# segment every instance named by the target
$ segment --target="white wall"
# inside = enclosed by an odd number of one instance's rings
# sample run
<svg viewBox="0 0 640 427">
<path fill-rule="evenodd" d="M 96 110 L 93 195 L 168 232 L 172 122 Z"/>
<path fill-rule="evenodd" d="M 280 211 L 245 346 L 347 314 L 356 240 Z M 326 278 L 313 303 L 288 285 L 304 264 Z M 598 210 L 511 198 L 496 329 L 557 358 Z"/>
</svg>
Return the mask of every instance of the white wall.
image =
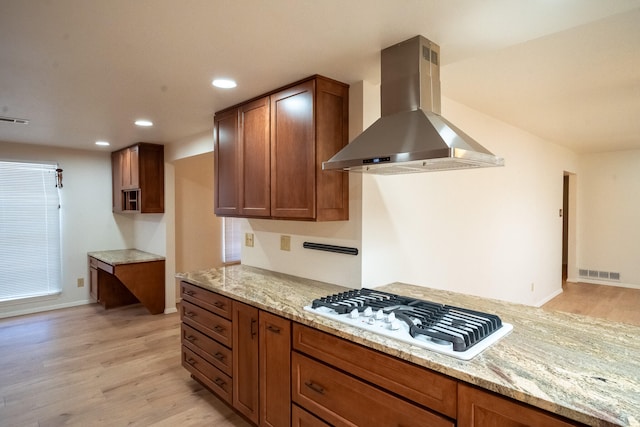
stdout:
<svg viewBox="0 0 640 427">
<path fill-rule="evenodd" d="M 587 154 L 580 155 L 580 165 L 577 180 L 578 205 L 577 212 L 577 225 L 580 238 L 577 254 L 576 268 L 581 269 L 620 273 L 620 282 L 577 277 L 577 270 L 570 271 L 569 279 L 592 283 L 611 284 L 640 288 L 640 218 L 640 197 L 638 197 L 640 185 L 640 150 Z"/>
<path fill-rule="evenodd" d="M 494 153 L 505 158 L 506 167 L 390 176 L 366 176 L 363 185 L 363 286 L 375 286 L 398 281 L 538 306 L 561 291 L 561 266 L 562 221 L 558 213 L 562 205 L 562 187 L 564 171 L 576 171 L 576 156 L 572 152 L 449 100 L 443 98 L 443 115 Z"/>
<path fill-rule="evenodd" d="M 62 295 L 18 302 L 5 302 L 0 305 L 0 317 L 2 317 L 66 307 L 88 303 L 89 299 L 89 284 L 87 260 L 87 252 L 108 249 L 120 249 L 133 247 L 134 220 L 129 217 L 112 214 L 111 199 L 111 173 L 110 152 L 72 150 L 25 144 L 15 144 L 0 142 L 0 158 L 4 160 L 41 161 L 56 161 L 63 170 L 63 187 L 60 192 L 62 211 L 62 291 Z M 81 288 L 77 287 L 77 278 L 84 278 L 85 286 Z"/>
</svg>

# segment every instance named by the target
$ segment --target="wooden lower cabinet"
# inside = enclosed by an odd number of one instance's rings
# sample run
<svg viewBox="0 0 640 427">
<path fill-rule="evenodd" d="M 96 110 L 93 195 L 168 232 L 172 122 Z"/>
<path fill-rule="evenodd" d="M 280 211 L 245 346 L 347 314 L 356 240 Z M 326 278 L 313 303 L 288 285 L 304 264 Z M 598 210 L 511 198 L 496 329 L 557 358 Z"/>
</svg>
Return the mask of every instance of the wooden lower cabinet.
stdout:
<svg viewBox="0 0 640 427">
<path fill-rule="evenodd" d="M 260 426 L 271 427 L 291 426 L 291 409 L 290 405 L 291 385 L 290 377 L 291 373 L 291 321 L 260 310 L 259 317 L 260 328 L 259 335 L 259 343 L 260 365 L 259 373 L 260 379 Z"/>
<path fill-rule="evenodd" d="M 444 417 L 422 408 L 383 390 L 298 353 L 294 352 L 292 356 L 292 380 L 293 386 L 292 401 L 315 414 L 328 423 L 337 426 L 398 426 L 409 427 L 414 426 L 453 427 L 454 423 Z"/>
<path fill-rule="evenodd" d="M 258 357 L 259 345 L 258 334 L 259 330 L 258 321 L 258 309 L 248 305 L 234 301 L 233 306 L 233 340 L 234 344 L 233 355 L 233 407 L 254 423 L 258 424 L 259 414 L 259 361 Z"/>
<path fill-rule="evenodd" d="M 181 317 L 182 364 L 195 378 L 255 425 L 270 427 L 289 427 L 291 423 L 290 377 L 291 331 L 291 321 L 185 282 L 181 282 L 180 287 L 182 300 L 180 309 Z"/>
<path fill-rule="evenodd" d="M 441 374 L 321 331 L 294 322 L 210 291 L 181 282 L 182 364 L 195 378 L 256 426 L 265 427 L 389 426 L 398 427 L 424 426 L 435 427 L 563 427 L 583 425 L 553 414 L 456 380 Z"/>
<path fill-rule="evenodd" d="M 330 427 L 330 425 L 321 420 L 315 416 L 296 405 L 292 403 L 291 408 L 291 415 L 292 419 L 291 424 L 292 427 Z"/>
<path fill-rule="evenodd" d="M 558 427 L 581 426 L 581 424 L 562 419 L 554 415 L 495 394 L 466 384 L 460 384 L 458 388 L 458 426 L 465 427 Z"/>
</svg>

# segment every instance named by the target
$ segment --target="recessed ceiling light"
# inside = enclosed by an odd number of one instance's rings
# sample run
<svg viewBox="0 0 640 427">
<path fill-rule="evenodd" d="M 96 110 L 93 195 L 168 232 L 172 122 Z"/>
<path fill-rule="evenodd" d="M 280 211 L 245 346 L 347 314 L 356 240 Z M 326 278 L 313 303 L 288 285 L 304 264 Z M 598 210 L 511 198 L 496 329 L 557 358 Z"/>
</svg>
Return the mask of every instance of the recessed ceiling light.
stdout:
<svg viewBox="0 0 640 427">
<path fill-rule="evenodd" d="M 212 81 L 212 85 L 219 88 L 223 88 L 227 89 L 228 88 L 233 88 L 237 86 L 236 82 L 230 79 L 215 79 Z"/>
<path fill-rule="evenodd" d="M 136 126 L 147 127 L 153 126 L 153 122 L 152 122 L 149 120 L 144 119 L 140 119 L 135 121 Z"/>
<path fill-rule="evenodd" d="M 109 146 L 110 144 L 109 142 L 105 141 L 96 141 L 95 144 L 101 146 Z"/>
</svg>

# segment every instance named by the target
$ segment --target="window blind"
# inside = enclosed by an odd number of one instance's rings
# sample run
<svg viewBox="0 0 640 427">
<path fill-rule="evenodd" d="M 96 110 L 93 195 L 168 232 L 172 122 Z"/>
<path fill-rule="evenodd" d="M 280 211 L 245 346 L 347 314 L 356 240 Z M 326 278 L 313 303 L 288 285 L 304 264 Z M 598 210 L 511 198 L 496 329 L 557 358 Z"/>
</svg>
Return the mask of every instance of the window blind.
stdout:
<svg viewBox="0 0 640 427">
<path fill-rule="evenodd" d="M 224 226 L 223 227 L 224 231 L 223 246 L 223 262 L 226 263 L 239 262 L 241 257 L 241 239 L 240 220 L 236 218 L 223 217 Z"/>
<path fill-rule="evenodd" d="M 55 187 L 57 165 L 0 161 L 0 301 L 12 300 L 59 293 L 61 289 L 60 212 L 59 189 Z"/>
</svg>

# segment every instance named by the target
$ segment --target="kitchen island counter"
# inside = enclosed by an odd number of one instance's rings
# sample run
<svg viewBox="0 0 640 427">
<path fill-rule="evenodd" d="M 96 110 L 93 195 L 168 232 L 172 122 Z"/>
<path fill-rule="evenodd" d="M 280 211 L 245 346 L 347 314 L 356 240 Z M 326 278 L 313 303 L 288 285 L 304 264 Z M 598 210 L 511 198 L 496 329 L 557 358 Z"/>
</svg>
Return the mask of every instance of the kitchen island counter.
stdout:
<svg viewBox="0 0 640 427">
<path fill-rule="evenodd" d="M 179 279 L 311 327 L 324 331 L 457 379 L 588 425 L 599 426 L 617 425 L 640 426 L 640 327 L 558 312 L 550 312 L 537 308 L 401 283 L 395 283 L 377 288 L 384 291 L 495 314 L 515 327 L 511 333 L 470 361 L 463 361 L 375 334 L 317 315 L 302 309 L 314 299 L 348 289 L 339 286 L 241 265 L 177 274 Z"/>
</svg>

